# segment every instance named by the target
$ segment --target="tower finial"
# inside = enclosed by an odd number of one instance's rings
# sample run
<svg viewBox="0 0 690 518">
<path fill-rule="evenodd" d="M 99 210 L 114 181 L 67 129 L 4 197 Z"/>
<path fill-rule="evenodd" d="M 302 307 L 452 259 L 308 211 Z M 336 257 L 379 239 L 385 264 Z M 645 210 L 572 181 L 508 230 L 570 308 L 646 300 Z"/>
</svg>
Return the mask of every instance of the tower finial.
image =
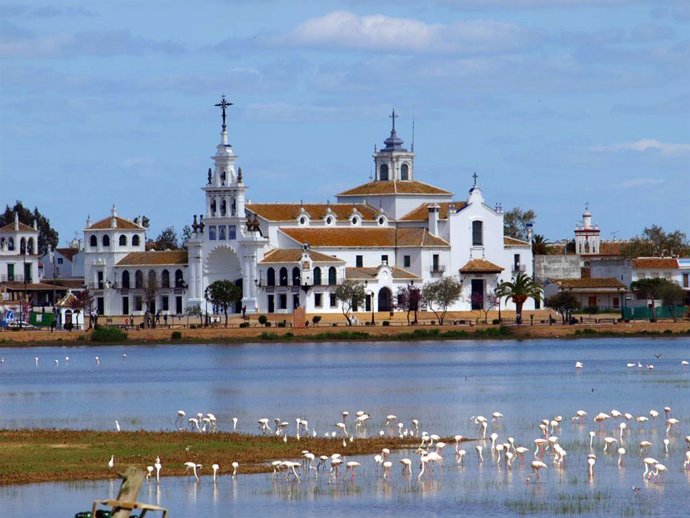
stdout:
<svg viewBox="0 0 690 518">
<path fill-rule="evenodd" d="M 398 114 L 397 116 L 393 107 L 392 112 L 393 113 L 389 116 L 392 120 L 392 133 L 395 133 L 395 119 L 398 118 Z"/>
<path fill-rule="evenodd" d="M 474 180 L 474 184 L 473 187 L 476 187 L 477 185 L 477 180 L 478 176 L 476 172 L 474 172 L 474 174 L 472 176 Z"/>
<path fill-rule="evenodd" d="M 221 107 L 222 111 L 222 131 L 225 132 L 226 130 L 226 109 L 233 105 L 233 103 L 229 102 L 225 99 L 225 95 L 222 95 L 222 98 L 220 103 L 215 104 L 216 107 Z"/>
</svg>

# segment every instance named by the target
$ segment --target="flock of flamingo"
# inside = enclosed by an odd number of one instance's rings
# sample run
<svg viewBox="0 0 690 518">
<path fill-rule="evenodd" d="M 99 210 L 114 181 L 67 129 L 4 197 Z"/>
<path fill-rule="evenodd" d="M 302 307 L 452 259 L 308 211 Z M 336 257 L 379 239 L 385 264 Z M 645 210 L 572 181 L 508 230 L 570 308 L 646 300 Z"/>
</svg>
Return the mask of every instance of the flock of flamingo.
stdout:
<svg viewBox="0 0 690 518">
<path fill-rule="evenodd" d="M 521 470 L 526 473 L 525 483 L 539 483 L 541 472 L 549 468 L 560 471 L 566 470 L 568 454 L 561 440 L 563 427 L 571 427 L 579 437 L 578 442 L 568 439 L 569 447 L 581 454 L 586 453 L 586 466 L 568 469 L 581 470 L 592 483 L 597 473 L 597 462 L 612 462 L 622 471 L 627 463 L 640 466 L 642 482 L 664 484 L 664 475 L 669 469 L 690 470 L 690 435 L 683 436 L 678 430 L 681 421 L 672 415 L 672 409 L 666 405 L 661 412 L 655 409 L 636 415 L 614 409 L 595 413 L 591 419 L 587 411 L 579 409 L 568 419 L 558 415 L 533 423 L 534 438 L 520 445 L 514 437 L 502 433 L 506 426 L 502 412 L 493 412 L 489 418 L 480 415 L 470 417 L 470 426 L 476 426 L 476 433 L 472 438 L 457 434 L 452 439 L 455 448 L 450 448 L 441 436 L 420 430 L 419 419 L 411 419 L 407 424 L 392 414 L 380 418 L 384 425 L 377 435 L 406 439 L 413 445 L 400 453 L 410 455 L 397 458 L 402 478 L 422 480 L 431 476 L 443 466 L 456 466 L 463 470 L 469 459 L 476 456 L 476 465 L 492 465 L 499 470 Z M 350 432 L 349 412 L 344 410 L 331 431 L 324 432 L 322 436 L 333 440 L 333 449 L 340 451 L 328 454 L 303 450 L 300 460 L 277 459 L 271 463 L 273 476 L 299 482 L 305 477 L 324 477 L 330 484 L 348 476 L 354 481 L 357 472 L 365 461 L 362 455 L 357 461 L 345 458 L 348 445 L 358 439 L 367 437 L 370 414 L 361 410 L 354 414 Z M 289 422 L 279 418 L 262 418 L 256 420 L 258 433 L 284 441 L 319 436 L 306 419 L 298 417 L 292 429 Z M 177 429 L 213 433 L 219 429 L 214 413 L 199 413 L 187 418 L 185 410 L 179 410 L 175 424 Z M 371 465 L 378 478 L 391 481 L 394 463 L 390 449 L 385 448 L 373 457 Z M 191 461 L 185 463 L 186 473 L 198 482 L 202 466 Z M 161 461 L 158 457 L 155 463 L 147 468 L 149 476 L 160 480 Z M 219 474 L 220 466 L 214 463 L 211 467 L 214 484 Z M 232 462 L 232 479 L 238 475 L 239 463 Z M 232 417 L 232 430 L 237 431 L 238 418 Z M 472 443 L 471 456 L 465 448 Z M 582 362 L 576 362 L 576 369 L 583 368 Z M 651 454 L 664 457 L 663 463 Z M 591 429 L 585 434 L 588 422 Z"/>
</svg>

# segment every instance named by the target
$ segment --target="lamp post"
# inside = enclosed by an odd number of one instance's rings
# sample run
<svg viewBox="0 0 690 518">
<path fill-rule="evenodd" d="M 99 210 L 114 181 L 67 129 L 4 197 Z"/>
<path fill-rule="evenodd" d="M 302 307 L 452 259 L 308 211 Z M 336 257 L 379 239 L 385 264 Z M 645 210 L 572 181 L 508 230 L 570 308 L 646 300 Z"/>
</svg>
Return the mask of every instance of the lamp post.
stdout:
<svg viewBox="0 0 690 518">
<path fill-rule="evenodd" d="M 26 302 L 27 294 L 27 287 L 26 264 L 26 248 L 24 248 L 22 256 L 23 260 L 23 281 L 24 287 L 22 301 L 20 307 L 20 330 L 23 329 L 24 319 L 24 307 Z"/>
<path fill-rule="evenodd" d="M 502 323 L 501 308 L 501 299 L 500 294 L 497 298 L 498 302 L 498 316 L 499 324 Z M 497 289 L 502 283 L 502 281 L 499 277 L 497 280 Z"/>
<path fill-rule="evenodd" d="M 368 287 L 368 282 L 369 281 L 365 280 L 365 293 L 369 296 L 370 300 L 371 312 L 371 320 L 370 325 L 375 326 L 374 301 L 374 294 L 373 290 L 369 289 L 367 289 Z"/>
</svg>

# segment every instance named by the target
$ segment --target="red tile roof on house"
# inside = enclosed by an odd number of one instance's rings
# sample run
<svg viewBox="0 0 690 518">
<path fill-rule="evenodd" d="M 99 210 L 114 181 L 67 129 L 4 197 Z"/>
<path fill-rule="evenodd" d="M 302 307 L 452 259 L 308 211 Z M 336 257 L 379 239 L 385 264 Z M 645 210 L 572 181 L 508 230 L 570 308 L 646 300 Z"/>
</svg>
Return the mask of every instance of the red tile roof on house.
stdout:
<svg viewBox="0 0 690 518">
<path fill-rule="evenodd" d="M 122 229 L 137 230 L 144 230 L 143 226 L 138 225 L 131 221 L 120 217 L 115 215 L 116 226 L 114 228 Z M 113 217 L 109 216 L 92 224 L 91 226 L 87 227 L 87 230 L 97 230 L 108 229 L 112 228 L 112 221 Z"/>
<path fill-rule="evenodd" d="M 428 208 L 435 203 L 433 202 L 427 202 L 420 205 L 400 218 L 400 221 L 428 221 Z M 465 202 L 452 202 L 440 202 L 436 204 L 440 207 L 439 215 L 439 219 L 448 219 L 449 207 L 450 205 L 454 205 L 456 212 L 462 209 L 466 206 Z"/>
<path fill-rule="evenodd" d="M 59 253 L 70 262 L 72 261 L 74 256 L 79 252 L 79 248 L 66 247 L 64 248 L 56 248 L 55 251 Z"/>
<path fill-rule="evenodd" d="M 247 211 L 269 221 L 296 221 L 300 214 L 302 208 L 307 212 L 311 220 L 320 220 L 324 218 L 330 209 L 331 213 L 335 216 L 336 220 L 342 221 L 349 220 L 355 210 L 360 213 L 364 220 L 374 221 L 379 212 L 372 207 L 364 203 L 352 204 L 343 203 L 341 204 L 298 204 L 276 203 L 274 204 L 250 204 L 245 207 Z"/>
<path fill-rule="evenodd" d="M 471 259 L 460 269 L 460 273 L 498 273 L 503 272 L 504 268 L 484 259 Z"/>
<path fill-rule="evenodd" d="M 453 193 L 437 187 L 419 181 L 413 180 L 404 181 L 373 181 L 339 193 L 337 196 L 352 196 L 375 195 L 389 195 L 394 194 L 401 195 L 416 195 L 420 194 L 443 195 L 452 195 Z"/>
<path fill-rule="evenodd" d="M 303 251 L 301 248 L 296 248 L 292 249 L 275 249 L 267 253 L 259 264 L 278 263 L 296 263 L 300 261 L 302 257 Z M 345 261 L 334 256 L 324 254 L 311 250 L 308 252 L 312 262 L 320 263 L 344 263 Z"/>
<path fill-rule="evenodd" d="M 336 227 L 324 228 L 286 228 L 280 227 L 281 232 L 299 244 L 308 244 L 313 247 L 330 247 L 339 248 L 343 247 L 364 248 L 422 247 L 446 248 L 450 246 L 445 240 L 432 235 L 424 228 L 380 228 L 362 227 L 340 228 Z"/>
<path fill-rule="evenodd" d="M 18 222 L 18 231 L 21 232 L 39 232 L 31 226 L 25 224 L 21 222 Z M 15 232 L 15 223 L 13 220 L 12 222 L 0 228 L 0 232 L 7 233 L 11 232 Z"/>
<path fill-rule="evenodd" d="M 632 260 L 633 269 L 678 269 L 679 267 L 678 262 L 676 258 L 658 258 L 641 257 Z"/>
<path fill-rule="evenodd" d="M 618 290 L 625 288 L 625 285 L 621 283 L 618 279 L 612 278 L 575 278 L 571 279 L 555 279 L 550 281 L 560 289 L 588 289 L 605 288 Z"/>
<path fill-rule="evenodd" d="M 531 245 L 528 241 L 524 241 L 519 239 L 508 236 L 504 236 L 504 246 L 513 247 L 530 247 Z"/>
<path fill-rule="evenodd" d="M 165 251 L 156 251 L 134 252 L 130 253 L 117 263 L 117 266 L 137 266 L 180 265 L 184 265 L 188 264 L 188 250 L 167 250 Z"/>
<path fill-rule="evenodd" d="M 377 278 L 379 273 L 380 267 L 346 267 L 346 278 L 356 280 L 368 280 Z M 417 280 L 421 278 L 413 273 L 398 267 L 391 267 L 392 275 L 394 279 L 402 279 Z"/>
</svg>

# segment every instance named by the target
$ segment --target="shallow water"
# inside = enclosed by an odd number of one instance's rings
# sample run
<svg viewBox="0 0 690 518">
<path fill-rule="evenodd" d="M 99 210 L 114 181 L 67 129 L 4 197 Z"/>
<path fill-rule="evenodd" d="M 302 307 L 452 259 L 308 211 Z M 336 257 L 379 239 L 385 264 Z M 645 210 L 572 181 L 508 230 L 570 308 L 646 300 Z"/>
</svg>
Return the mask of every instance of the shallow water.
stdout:
<svg viewBox="0 0 690 518">
<path fill-rule="evenodd" d="M 451 516 L 461 513 L 511 517 L 515 513 L 649 516 L 683 516 L 690 505 L 690 474 L 682 471 L 684 436 L 690 434 L 690 369 L 680 361 L 690 359 L 690 339 L 680 338 L 635 339 L 557 341 L 510 341 L 336 344 L 274 344 L 0 349 L 0 428 L 43 427 L 113 429 L 116 418 L 123 429 L 174 429 L 177 411 L 215 413 L 221 429 L 230 430 L 232 416 L 239 417 L 238 431 L 257 433 L 257 419 L 278 417 L 291 423 L 291 435 L 296 417 L 306 418 L 319 435 L 334 431 L 334 423 L 342 420 L 341 411 L 367 410 L 372 416 L 366 433 L 397 433 L 397 427 L 385 428 L 385 415 L 396 414 L 408 429 L 412 418 L 419 418 L 421 430 L 442 435 L 477 436 L 481 433 L 470 417 L 500 411 L 505 417 L 489 426 L 503 443 L 509 435 L 532 450 L 540 419 L 563 415 L 563 423 L 556 433 L 568 454 L 565 468 L 554 467 L 548 454 L 539 480 L 526 483 L 533 452 L 526 456 L 526 467 L 515 462 L 512 470 L 497 466 L 488 442 L 484 444 L 484 462 L 479 464 L 473 442 L 467 443 L 464 467 L 456 464 L 454 443 L 443 449 L 444 463 L 418 480 L 418 458 L 412 451 L 394 454 L 390 480 L 384 480 L 373 459 L 364 458 L 354 481 L 349 474 L 329 484 L 327 475 L 295 482 L 266 475 L 223 477 L 214 485 L 206 473 L 199 484 L 180 478 L 163 478 L 160 485 L 150 484 L 142 491 L 141 500 L 168 506 L 174 516 L 280 515 L 285 516 L 350 516 L 363 513 L 373 516 Z M 72 516 L 78 510 L 85 510 L 92 499 L 108 497 L 115 490 L 108 481 L 82 484 L 49 484 L 0 488 L 0 503 L 7 516 L 39 516 L 41 507 L 50 503 L 51 515 Z M 662 416 L 641 427 L 634 419 L 627 422 L 625 468 L 618 469 L 616 456 L 602 453 L 604 435 L 618 435 L 618 421 L 607 421 L 601 428 L 591 421 L 596 412 L 614 409 L 640 416 L 656 408 Z M 669 468 L 659 481 L 643 481 L 641 454 L 637 445 L 644 438 L 654 443 L 649 453 Z M 663 451 L 665 405 L 680 422 L 671 431 L 668 456 Z M 588 431 L 595 430 L 596 473 L 591 481 L 587 474 Z M 414 460 L 414 476 L 402 477 L 398 459 L 404 455 Z M 569 420 L 578 408 L 589 412 L 585 424 L 574 424 Z M 627 368 L 626 363 L 640 361 L 644 367 Z M 583 362 L 583 369 L 574 369 L 575 360 Z"/>
</svg>

